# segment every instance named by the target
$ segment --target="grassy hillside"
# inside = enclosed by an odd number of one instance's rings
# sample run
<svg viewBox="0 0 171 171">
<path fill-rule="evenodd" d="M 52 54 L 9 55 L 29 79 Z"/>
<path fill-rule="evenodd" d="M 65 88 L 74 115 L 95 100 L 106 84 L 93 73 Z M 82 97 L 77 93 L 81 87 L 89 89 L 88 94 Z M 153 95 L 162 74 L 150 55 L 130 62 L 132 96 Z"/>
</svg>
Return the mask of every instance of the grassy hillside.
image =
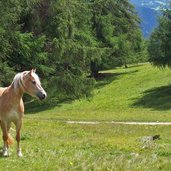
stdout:
<svg viewBox="0 0 171 171">
<path fill-rule="evenodd" d="M 27 115 L 27 117 L 55 118 L 61 120 L 107 120 L 130 121 L 171 121 L 171 70 L 167 69 L 161 70 L 152 66 L 149 64 L 139 65 L 130 67 L 126 69 L 122 68 L 115 69 L 102 72 L 97 81 L 96 88 L 93 93 L 93 97 L 89 99 L 77 100 L 73 102 L 60 103 L 41 106 L 31 107 L 28 105 L 27 109 L 28 113 L 34 113 L 34 115 Z"/>
<path fill-rule="evenodd" d="M 171 145 L 171 133 L 170 135 L 171 126 L 117 125 L 111 124 L 85 125 L 69 124 L 61 120 L 119 120 L 164 121 L 171 121 L 171 94 L 171 90 L 170 86 L 171 80 L 171 70 L 159 70 L 146 63 L 145 65 L 133 66 L 127 69 L 118 68 L 118 69 L 102 72 L 97 82 L 93 97 L 88 100 L 84 99 L 66 103 L 59 103 L 54 107 L 57 104 L 47 101 L 46 105 L 34 107 L 27 105 L 27 115 L 25 116 L 24 123 L 22 130 L 21 143 L 24 157 L 18 158 L 16 154 L 16 143 L 10 147 L 10 157 L 4 159 L 0 154 L 0 170 L 7 171 L 33 171 L 86 171 L 90 170 L 107 171 L 141 171 L 162 170 L 166 171 L 170 170 Z M 160 135 L 161 139 L 152 141 L 147 138 L 156 135 Z M 15 131 L 11 129 L 11 133 L 15 138 Z M 0 144 L 3 144 L 2 139 L 0 139 Z"/>
</svg>

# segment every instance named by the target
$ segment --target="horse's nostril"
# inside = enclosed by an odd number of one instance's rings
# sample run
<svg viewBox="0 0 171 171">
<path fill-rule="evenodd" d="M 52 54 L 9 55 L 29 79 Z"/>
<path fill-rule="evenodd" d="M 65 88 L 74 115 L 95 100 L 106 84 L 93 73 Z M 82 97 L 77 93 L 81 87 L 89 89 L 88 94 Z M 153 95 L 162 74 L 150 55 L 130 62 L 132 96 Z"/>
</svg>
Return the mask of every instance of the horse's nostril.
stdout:
<svg viewBox="0 0 171 171">
<path fill-rule="evenodd" d="M 42 96 L 43 98 L 44 100 L 47 96 L 46 92 L 45 94 L 44 92 Z"/>
<path fill-rule="evenodd" d="M 37 93 L 37 95 L 41 101 L 42 100 L 45 99 L 47 95 L 44 93 L 41 92 Z"/>
</svg>

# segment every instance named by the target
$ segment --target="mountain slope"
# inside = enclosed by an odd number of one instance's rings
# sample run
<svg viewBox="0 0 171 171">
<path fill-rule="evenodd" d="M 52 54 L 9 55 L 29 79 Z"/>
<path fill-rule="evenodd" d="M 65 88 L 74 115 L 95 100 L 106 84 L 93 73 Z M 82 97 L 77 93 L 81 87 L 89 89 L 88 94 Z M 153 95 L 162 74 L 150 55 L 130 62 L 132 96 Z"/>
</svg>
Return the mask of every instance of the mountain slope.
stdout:
<svg viewBox="0 0 171 171">
<path fill-rule="evenodd" d="M 130 0 L 130 3 L 131 1 L 134 5 L 138 6 L 147 7 L 151 9 L 155 9 L 153 10 L 159 11 L 163 8 L 167 8 L 168 6 L 168 4 L 169 0 Z"/>
<path fill-rule="evenodd" d="M 146 7 L 136 6 L 136 8 L 134 9 L 136 9 L 141 20 L 141 24 L 140 26 L 142 30 L 144 37 L 147 38 L 149 37 L 151 33 L 158 24 L 158 17 L 160 16 L 159 12 L 156 11 L 152 9 Z"/>
<path fill-rule="evenodd" d="M 161 14 L 161 9 L 167 8 L 168 6 L 169 0 L 130 0 L 130 2 L 134 5 L 137 12 L 140 17 L 141 21 L 141 26 L 143 33 L 144 37 L 148 38 L 155 27 L 157 26 L 158 22 L 158 18 Z"/>
</svg>

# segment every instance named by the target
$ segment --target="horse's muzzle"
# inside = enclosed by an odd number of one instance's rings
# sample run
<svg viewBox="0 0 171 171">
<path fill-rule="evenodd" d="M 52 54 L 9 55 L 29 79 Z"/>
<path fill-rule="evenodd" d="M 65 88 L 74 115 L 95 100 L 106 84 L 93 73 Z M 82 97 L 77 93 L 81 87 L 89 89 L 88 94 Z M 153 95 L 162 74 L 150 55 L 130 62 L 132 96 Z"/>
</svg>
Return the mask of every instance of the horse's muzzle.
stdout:
<svg viewBox="0 0 171 171">
<path fill-rule="evenodd" d="M 41 100 L 45 99 L 47 96 L 48 95 L 44 92 L 38 92 L 37 95 L 37 97 Z"/>
</svg>

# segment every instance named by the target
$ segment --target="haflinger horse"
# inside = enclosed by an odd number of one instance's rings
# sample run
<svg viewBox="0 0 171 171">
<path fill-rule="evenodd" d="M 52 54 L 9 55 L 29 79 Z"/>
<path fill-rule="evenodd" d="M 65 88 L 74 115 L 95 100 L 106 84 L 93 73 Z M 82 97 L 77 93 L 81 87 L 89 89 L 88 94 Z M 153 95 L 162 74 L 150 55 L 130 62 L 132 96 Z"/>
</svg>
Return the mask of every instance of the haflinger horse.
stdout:
<svg viewBox="0 0 171 171">
<path fill-rule="evenodd" d="M 45 99 L 47 95 L 44 89 L 42 88 L 41 83 L 38 76 L 35 72 L 37 71 L 33 69 L 30 71 L 26 71 L 16 74 L 10 86 L 4 88 L 0 88 L 0 123 L 2 131 L 4 144 L 3 149 L 3 156 L 9 156 L 9 152 L 8 151 L 9 146 L 12 142 L 12 139 L 9 133 L 9 131 L 12 122 L 15 124 L 16 128 L 17 153 L 20 158 L 22 154 L 20 146 L 20 130 L 22 125 L 24 113 L 24 104 L 22 98 L 23 94 L 26 93 L 32 96 L 37 97 L 41 100 Z"/>
</svg>

